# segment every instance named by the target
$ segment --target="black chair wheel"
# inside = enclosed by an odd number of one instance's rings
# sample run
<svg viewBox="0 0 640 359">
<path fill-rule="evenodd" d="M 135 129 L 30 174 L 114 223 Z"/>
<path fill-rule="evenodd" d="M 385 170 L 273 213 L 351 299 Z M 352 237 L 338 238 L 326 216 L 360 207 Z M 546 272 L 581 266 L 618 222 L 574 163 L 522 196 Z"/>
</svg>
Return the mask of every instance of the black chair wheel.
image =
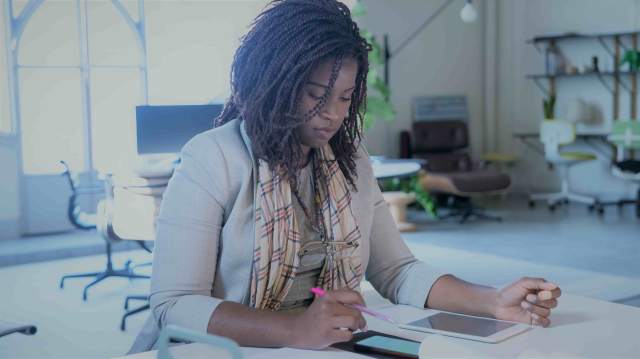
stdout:
<svg viewBox="0 0 640 359">
<path fill-rule="evenodd" d="M 549 210 L 549 211 L 554 212 L 556 208 L 556 206 L 554 205 L 550 205 L 548 206 Z"/>
<path fill-rule="evenodd" d="M 563 202 L 565 204 L 569 204 L 569 199 L 564 199 Z"/>
<path fill-rule="evenodd" d="M 529 200 L 528 203 L 528 207 L 530 208 L 534 208 L 535 206 L 535 201 L 531 200 Z"/>
<path fill-rule="evenodd" d="M 591 212 L 595 210 L 595 205 L 589 205 L 588 208 L 589 211 Z"/>
</svg>

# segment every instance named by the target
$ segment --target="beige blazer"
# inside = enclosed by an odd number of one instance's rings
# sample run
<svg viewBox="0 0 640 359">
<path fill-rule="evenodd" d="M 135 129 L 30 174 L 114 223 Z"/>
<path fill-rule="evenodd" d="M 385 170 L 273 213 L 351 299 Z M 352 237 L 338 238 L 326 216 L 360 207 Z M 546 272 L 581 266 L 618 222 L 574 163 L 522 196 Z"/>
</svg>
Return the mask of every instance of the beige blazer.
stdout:
<svg viewBox="0 0 640 359">
<path fill-rule="evenodd" d="M 254 202 L 256 165 L 250 149 L 250 143 L 241 121 L 235 120 L 222 126 L 197 135 L 183 147 L 180 163 L 165 191 L 157 223 L 157 235 L 155 243 L 150 298 L 151 314 L 130 352 L 138 352 L 153 348 L 162 327 L 171 324 L 206 333 L 209 320 L 213 312 L 222 301 L 232 301 L 248 305 L 254 244 Z M 368 154 L 361 146 L 356 160 L 358 177 L 356 182 L 357 192 L 352 193 L 352 208 L 362 236 L 361 251 L 365 277 L 381 295 L 392 302 L 422 307 L 432 285 L 443 273 L 414 258 L 400 236 L 374 177 Z"/>
</svg>

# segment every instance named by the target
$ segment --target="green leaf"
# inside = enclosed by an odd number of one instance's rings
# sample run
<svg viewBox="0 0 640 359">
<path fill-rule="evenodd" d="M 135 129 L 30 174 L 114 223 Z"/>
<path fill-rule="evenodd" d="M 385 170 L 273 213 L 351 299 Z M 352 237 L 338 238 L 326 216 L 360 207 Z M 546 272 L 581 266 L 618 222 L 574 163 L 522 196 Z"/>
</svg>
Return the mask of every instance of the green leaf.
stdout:
<svg viewBox="0 0 640 359">
<path fill-rule="evenodd" d="M 362 17 L 362 16 L 366 15 L 366 8 L 363 3 L 362 1 L 357 1 L 352 10 L 351 11 L 351 16 L 354 18 Z"/>
<path fill-rule="evenodd" d="M 385 100 L 380 98 L 373 97 L 367 99 L 367 113 L 370 113 L 376 117 L 389 121 L 393 120 L 395 113 L 392 106 L 389 102 Z"/>
</svg>

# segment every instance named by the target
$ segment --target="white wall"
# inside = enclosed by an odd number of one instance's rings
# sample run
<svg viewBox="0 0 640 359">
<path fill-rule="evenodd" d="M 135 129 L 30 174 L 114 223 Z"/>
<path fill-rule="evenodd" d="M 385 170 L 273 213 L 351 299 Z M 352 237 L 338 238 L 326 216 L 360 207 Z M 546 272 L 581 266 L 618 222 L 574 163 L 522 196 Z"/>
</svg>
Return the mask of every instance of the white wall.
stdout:
<svg viewBox="0 0 640 359">
<path fill-rule="evenodd" d="M 466 95 L 468 100 L 471 142 L 473 152 L 478 153 L 483 146 L 484 101 L 483 97 L 484 41 L 483 30 L 484 24 L 483 5 L 475 5 L 479 13 L 478 21 L 469 25 L 461 21 L 459 14 L 465 0 L 456 0 L 450 5 L 407 46 L 396 56 L 390 60 L 390 85 L 392 93 L 392 100 L 397 112 L 396 120 L 390 124 L 380 121 L 368 132 L 366 142 L 371 153 L 397 157 L 399 153 L 399 132 L 410 128 L 412 123 L 411 102 L 414 97 L 428 95 Z M 383 34 L 388 34 L 392 52 L 438 8 L 445 0 L 433 1 L 414 0 L 396 1 L 384 1 L 364 0 L 368 13 L 359 23 L 374 34 L 381 44 Z"/>
<path fill-rule="evenodd" d="M 495 131 L 498 135 L 498 141 L 494 145 L 498 150 L 514 152 L 522 157 L 515 172 L 519 191 L 534 191 L 558 189 L 557 175 L 547 169 L 541 157 L 529 150 L 511 136 L 513 132 L 536 132 L 542 116 L 542 93 L 531 80 L 525 78 L 525 74 L 544 73 L 544 55 L 536 51 L 535 47 L 524 42 L 538 35 L 568 32 L 599 33 L 622 31 L 637 31 L 640 27 L 640 0 L 601 1 L 597 0 L 566 0 L 562 1 L 544 0 L 531 1 L 517 0 L 513 1 L 499 1 L 498 60 L 498 113 Z M 586 78 L 562 79 L 557 81 L 557 93 L 556 118 L 567 118 L 572 101 L 579 97 L 600 109 L 605 121 L 597 126 L 580 126 L 583 131 L 606 131 L 612 119 L 612 96 L 596 77 Z M 631 184 L 612 177 L 609 170 L 609 157 L 601 155 L 599 160 L 576 166 L 571 172 L 572 184 L 577 191 L 600 196 L 603 200 L 634 195 Z M 595 40 L 561 42 L 559 45 L 574 65 L 589 64 L 592 55 L 599 56 L 600 68 L 609 69 L 613 64 L 601 45 Z M 629 100 L 626 91 L 621 91 L 620 118 L 629 118 Z M 579 150 L 594 151 L 588 146 L 575 146 Z"/>
</svg>

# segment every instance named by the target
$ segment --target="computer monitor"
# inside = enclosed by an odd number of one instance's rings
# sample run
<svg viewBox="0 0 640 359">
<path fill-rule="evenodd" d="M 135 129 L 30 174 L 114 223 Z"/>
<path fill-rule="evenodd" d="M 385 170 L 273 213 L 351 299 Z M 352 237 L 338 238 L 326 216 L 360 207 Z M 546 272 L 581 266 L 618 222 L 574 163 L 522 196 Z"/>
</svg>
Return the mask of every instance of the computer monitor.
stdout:
<svg viewBox="0 0 640 359">
<path fill-rule="evenodd" d="M 197 134 L 213 128 L 215 120 L 222 111 L 223 104 L 192 105 L 154 105 L 136 106 L 137 152 L 141 155 L 164 154 L 177 154 L 188 141 Z"/>
</svg>

